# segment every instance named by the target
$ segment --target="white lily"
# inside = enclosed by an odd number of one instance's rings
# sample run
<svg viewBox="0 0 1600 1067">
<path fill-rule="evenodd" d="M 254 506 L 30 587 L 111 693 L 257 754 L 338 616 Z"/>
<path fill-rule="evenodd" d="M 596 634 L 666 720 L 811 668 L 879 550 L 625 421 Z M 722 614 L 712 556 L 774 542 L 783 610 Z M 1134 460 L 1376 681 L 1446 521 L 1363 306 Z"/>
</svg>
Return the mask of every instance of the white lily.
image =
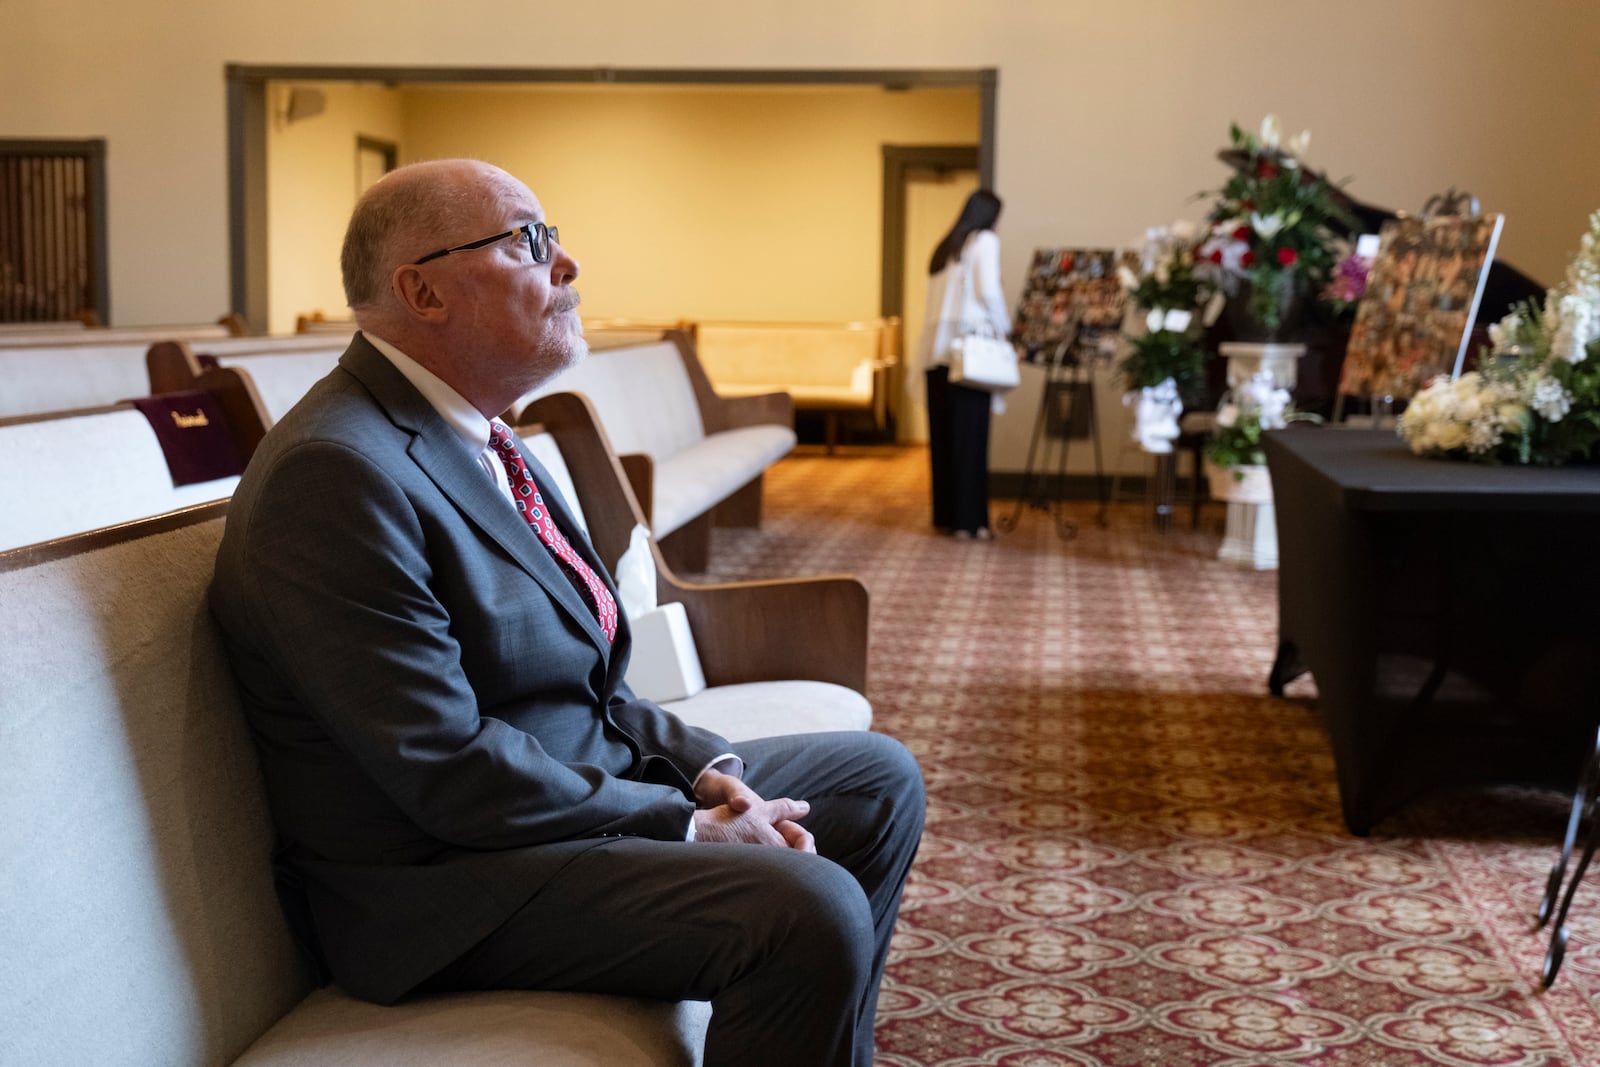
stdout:
<svg viewBox="0 0 1600 1067">
<path fill-rule="evenodd" d="M 1250 216 L 1252 227 L 1263 239 L 1270 240 L 1282 229 L 1286 221 L 1280 211 L 1264 217 L 1258 213 L 1252 212 Z"/>
<path fill-rule="evenodd" d="M 1309 147 L 1312 135 L 1308 129 L 1303 129 L 1300 133 L 1290 138 L 1284 145 L 1284 152 L 1287 157 L 1286 162 L 1293 163 L 1303 156 Z"/>
<path fill-rule="evenodd" d="M 1117 276 L 1120 283 L 1124 288 L 1131 291 L 1137 288 L 1139 284 L 1138 276 L 1126 265 L 1124 264 L 1117 267 Z"/>
<path fill-rule="evenodd" d="M 1277 116 L 1270 113 L 1263 118 L 1260 128 L 1259 137 L 1260 147 L 1267 150 L 1278 150 L 1281 140 L 1281 125 Z"/>
</svg>

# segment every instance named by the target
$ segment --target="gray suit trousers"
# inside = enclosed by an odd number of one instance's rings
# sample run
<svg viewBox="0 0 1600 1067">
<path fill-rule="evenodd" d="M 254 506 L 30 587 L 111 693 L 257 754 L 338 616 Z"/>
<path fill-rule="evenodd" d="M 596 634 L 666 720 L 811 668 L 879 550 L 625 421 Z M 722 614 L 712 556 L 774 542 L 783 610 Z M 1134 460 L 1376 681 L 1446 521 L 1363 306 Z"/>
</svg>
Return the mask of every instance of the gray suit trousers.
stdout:
<svg viewBox="0 0 1600 1067">
<path fill-rule="evenodd" d="M 666 842 L 634 837 L 615 838 L 581 852 L 500 928 L 422 986 L 427 991 L 504 988 L 606 992 L 675 1000 L 710 1000 L 714 1008 L 703 1060 L 707 1067 L 761 1063 L 766 1067 L 862 1067 L 872 1062 L 875 1004 L 904 883 L 920 839 L 924 808 L 923 780 L 914 759 L 899 743 L 881 734 L 856 732 L 771 738 L 738 744 L 750 786 L 765 798 L 788 796 L 811 803 L 804 825 L 814 834 L 819 855 L 748 845 Z"/>
</svg>

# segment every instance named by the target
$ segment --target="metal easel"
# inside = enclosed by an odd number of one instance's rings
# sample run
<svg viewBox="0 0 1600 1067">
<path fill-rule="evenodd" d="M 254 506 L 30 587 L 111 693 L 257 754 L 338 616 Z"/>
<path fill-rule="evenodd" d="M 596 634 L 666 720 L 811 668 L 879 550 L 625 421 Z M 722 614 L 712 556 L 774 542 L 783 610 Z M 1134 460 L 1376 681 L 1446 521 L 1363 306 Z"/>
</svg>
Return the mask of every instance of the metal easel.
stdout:
<svg viewBox="0 0 1600 1067">
<path fill-rule="evenodd" d="M 1045 376 L 1028 451 L 1022 487 L 1010 513 L 999 518 L 996 525 L 1003 533 L 1015 530 L 1024 506 L 1052 513 L 1058 537 L 1069 541 L 1077 535 L 1077 526 L 1066 518 L 1064 505 L 1068 450 L 1072 430 L 1078 422 L 1073 406 L 1081 402 L 1086 406 L 1082 424 L 1093 443 L 1097 493 L 1100 504 L 1095 523 L 1103 529 L 1108 525 L 1108 496 L 1096 415 L 1092 362 L 1081 360 L 1075 351 L 1078 331 L 1075 323 L 1065 338 L 1056 343 L 1043 360 L 1029 359 L 1045 369 Z M 1050 494 L 1047 474 L 1053 451 L 1057 492 Z M 1052 402 L 1059 408 L 1052 413 Z"/>
</svg>

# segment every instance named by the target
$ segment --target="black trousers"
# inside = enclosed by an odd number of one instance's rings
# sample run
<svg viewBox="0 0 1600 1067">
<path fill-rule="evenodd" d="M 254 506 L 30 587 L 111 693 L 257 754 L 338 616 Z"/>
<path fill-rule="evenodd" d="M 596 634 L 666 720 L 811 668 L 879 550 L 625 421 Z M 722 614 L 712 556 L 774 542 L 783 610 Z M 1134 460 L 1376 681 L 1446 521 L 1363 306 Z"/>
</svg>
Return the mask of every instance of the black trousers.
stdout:
<svg viewBox="0 0 1600 1067">
<path fill-rule="evenodd" d="M 926 403 L 929 421 L 929 447 L 931 468 L 933 525 L 941 529 L 970 532 L 988 527 L 988 453 L 991 404 L 990 393 L 950 383 L 948 366 L 936 365 L 926 371 Z"/>
<path fill-rule="evenodd" d="M 761 739 L 738 744 L 747 782 L 763 797 L 788 796 L 810 802 L 811 812 L 802 822 L 816 837 L 818 856 L 772 847 L 620 838 L 583 851 L 492 935 L 422 986 L 425 991 L 515 988 L 613 993 L 673 1000 L 710 1000 L 713 1012 L 705 1044 L 704 1067 L 865 1067 L 873 1062 L 875 1005 L 901 896 L 921 835 L 924 799 L 921 771 L 904 746 L 880 733 L 850 732 Z"/>
</svg>

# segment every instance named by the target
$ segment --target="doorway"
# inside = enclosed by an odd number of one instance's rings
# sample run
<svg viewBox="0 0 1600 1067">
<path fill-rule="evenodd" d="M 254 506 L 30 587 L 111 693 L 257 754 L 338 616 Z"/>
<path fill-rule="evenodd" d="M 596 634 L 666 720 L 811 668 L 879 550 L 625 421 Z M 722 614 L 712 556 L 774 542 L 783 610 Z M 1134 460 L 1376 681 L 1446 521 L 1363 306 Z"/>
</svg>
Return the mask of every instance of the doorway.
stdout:
<svg viewBox="0 0 1600 1067">
<path fill-rule="evenodd" d="M 924 368 L 917 349 L 925 326 L 928 265 L 933 250 L 957 217 L 968 195 L 982 184 L 979 146 L 884 146 L 884 267 L 882 294 L 883 314 L 902 317 L 901 357 L 891 373 L 889 411 L 896 441 L 903 443 L 925 443 L 927 423 L 922 384 Z"/>
<path fill-rule="evenodd" d="M 227 67 L 228 101 L 230 252 L 232 304 L 257 332 L 265 329 L 269 316 L 267 154 L 268 125 L 266 101 L 270 84 L 290 81 L 397 87 L 408 91 L 431 87 L 474 87 L 486 91 L 510 90 L 537 85 L 548 87 L 656 87 L 666 90 L 763 87 L 768 90 L 826 91 L 870 86 L 891 94 L 908 88 L 977 91 L 979 172 L 987 176 L 992 171 L 997 75 L 993 69 L 939 70 L 700 70 L 416 68 L 392 67 L 271 67 L 234 64 Z M 598 173 L 625 174 L 638 167 L 638 146 L 620 145 L 615 160 L 591 159 Z M 604 262 L 644 264 L 642 256 L 612 256 Z M 804 201 L 802 189 L 794 202 Z M 865 280 L 871 286 L 871 266 Z"/>
</svg>

